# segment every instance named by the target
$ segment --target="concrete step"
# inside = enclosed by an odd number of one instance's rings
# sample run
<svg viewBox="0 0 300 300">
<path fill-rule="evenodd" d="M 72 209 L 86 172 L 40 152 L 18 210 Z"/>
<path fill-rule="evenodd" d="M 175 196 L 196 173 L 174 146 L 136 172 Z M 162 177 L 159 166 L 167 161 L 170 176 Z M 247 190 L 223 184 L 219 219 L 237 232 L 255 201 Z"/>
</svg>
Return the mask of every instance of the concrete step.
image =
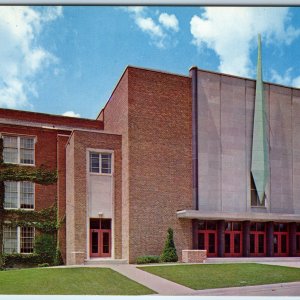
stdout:
<svg viewBox="0 0 300 300">
<path fill-rule="evenodd" d="M 85 260 L 85 265 L 113 265 L 124 264 L 128 264 L 128 261 L 125 259 L 120 259 L 102 258 L 90 258 L 92 259 Z"/>
</svg>

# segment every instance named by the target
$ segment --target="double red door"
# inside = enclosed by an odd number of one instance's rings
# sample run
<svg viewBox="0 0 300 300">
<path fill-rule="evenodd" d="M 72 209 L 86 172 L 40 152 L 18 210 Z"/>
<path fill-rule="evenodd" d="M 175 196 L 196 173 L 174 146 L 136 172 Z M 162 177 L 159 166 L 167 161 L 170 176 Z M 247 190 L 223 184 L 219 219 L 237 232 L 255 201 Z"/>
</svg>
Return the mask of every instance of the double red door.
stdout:
<svg viewBox="0 0 300 300">
<path fill-rule="evenodd" d="M 266 236 L 265 232 L 250 232 L 250 255 L 253 256 L 265 256 L 266 254 Z"/>
<path fill-rule="evenodd" d="M 199 230 L 198 233 L 198 248 L 207 250 L 207 256 L 212 257 L 218 256 L 217 255 L 217 231 L 215 230 L 202 230 L 204 231 Z"/>
<path fill-rule="evenodd" d="M 231 256 L 229 257 L 236 256 L 242 256 L 242 232 L 240 231 L 231 231 L 229 232 L 225 232 L 225 256 Z"/>
<path fill-rule="evenodd" d="M 90 256 L 93 257 L 110 257 L 111 255 L 111 230 L 109 229 L 91 229 L 90 232 Z"/>
</svg>

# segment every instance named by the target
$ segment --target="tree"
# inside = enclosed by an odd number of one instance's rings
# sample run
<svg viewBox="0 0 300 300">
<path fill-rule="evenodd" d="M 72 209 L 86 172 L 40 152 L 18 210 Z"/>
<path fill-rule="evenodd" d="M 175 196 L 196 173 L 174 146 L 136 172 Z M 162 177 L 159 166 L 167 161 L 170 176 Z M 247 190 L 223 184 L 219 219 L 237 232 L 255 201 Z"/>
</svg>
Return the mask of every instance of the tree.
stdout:
<svg viewBox="0 0 300 300">
<path fill-rule="evenodd" d="M 174 241 L 173 236 L 173 230 L 172 228 L 168 228 L 167 234 L 167 238 L 165 244 L 165 246 L 160 258 L 161 258 L 161 261 L 166 262 L 177 262 L 178 260 L 178 258 Z"/>
</svg>

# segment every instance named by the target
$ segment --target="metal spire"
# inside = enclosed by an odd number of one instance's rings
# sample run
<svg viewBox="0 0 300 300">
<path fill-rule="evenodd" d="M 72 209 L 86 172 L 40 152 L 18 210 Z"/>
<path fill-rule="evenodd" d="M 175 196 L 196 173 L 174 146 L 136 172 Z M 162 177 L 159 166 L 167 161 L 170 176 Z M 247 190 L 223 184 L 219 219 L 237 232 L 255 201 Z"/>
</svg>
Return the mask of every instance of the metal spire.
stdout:
<svg viewBox="0 0 300 300">
<path fill-rule="evenodd" d="M 253 133 L 252 152 L 251 171 L 259 199 L 260 203 L 262 203 L 264 198 L 266 185 L 269 178 L 269 158 L 268 152 L 269 152 L 267 139 L 266 124 L 265 100 L 264 97 L 264 89 L 262 77 L 262 68 L 261 45 L 261 37 L 259 33 L 258 38 L 258 47 L 257 70 L 256 90 L 255 101 L 254 118 Z"/>
</svg>

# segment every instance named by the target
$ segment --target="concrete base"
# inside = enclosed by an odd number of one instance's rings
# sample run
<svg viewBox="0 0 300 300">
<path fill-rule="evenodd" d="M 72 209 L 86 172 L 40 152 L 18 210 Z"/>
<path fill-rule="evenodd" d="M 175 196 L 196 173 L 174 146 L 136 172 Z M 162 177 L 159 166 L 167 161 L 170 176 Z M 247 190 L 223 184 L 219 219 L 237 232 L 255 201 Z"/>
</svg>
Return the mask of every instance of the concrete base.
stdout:
<svg viewBox="0 0 300 300">
<path fill-rule="evenodd" d="M 207 256 L 207 250 L 182 250 L 182 262 L 187 263 L 202 263 L 206 260 Z"/>
</svg>

